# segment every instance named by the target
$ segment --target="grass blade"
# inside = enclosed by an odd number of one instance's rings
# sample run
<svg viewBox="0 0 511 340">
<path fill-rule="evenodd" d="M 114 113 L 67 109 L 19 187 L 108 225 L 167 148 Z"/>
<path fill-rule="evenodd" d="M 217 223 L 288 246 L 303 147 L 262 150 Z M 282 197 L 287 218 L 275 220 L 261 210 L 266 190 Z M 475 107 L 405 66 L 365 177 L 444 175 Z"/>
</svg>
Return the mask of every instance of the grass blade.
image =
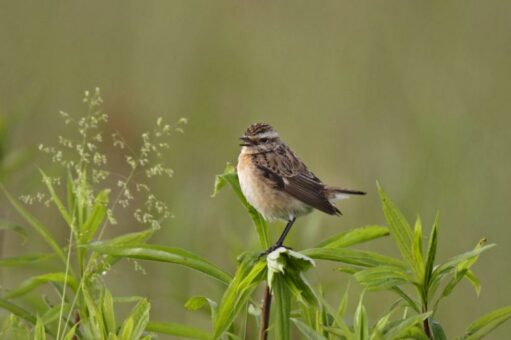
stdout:
<svg viewBox="0 0 511 340">
<path fill-rule="evenodd" d="M 56 241 L 49 232 L 47 228 L 40 222 L 34 217 L 11 196 L 3 186 L 4 185 L 0 184 L 0 188 L 11 204 L 26 221 L 37 231 L 54 251 L 61 260 L 66 264 L 66 257 L 64 253 Z"/>
<path fill-rule="evenodd" d="M 273 286 L 273 292 L 275 299 L 276 303 L 275 307 L 276 315 L 276 338 L 279 339 L 286 340 L 290 339 L 290 325 L 291 299 L 291 295 L 289 289 L 283 276 L 283 274 L 276 274 L 274 279 Z"/>
<path fill-rule="evenodd" d="M 353 245 L 358 244 L 389 235 L 389 231 L 388 227 L 374 225 L 370 225 L 354 229 L 346 232 L 342 232 L 327 239 L 318 244 L 315 248 L 337 248 L 348 247 Z"/>
<path fill-rule="evenodd" d="M 214 338 L 216 339 L 221 336 L 231 325 L 239 313 L 246 304 L 252 292 L 260 281 L 264 280 L 266 273 L 266 263 L 257 260 L 257 255 L 248 253 L 241 255 L 241 260 L 235 275 L 231 281 L 220 302 L 217 314 L 214 320 Z"/>
<path fill-rule="evenodd" d="M 8 311 L 13 314 L 25 320 L 34 325 L 35 325 L 36 321 L 36 317 L 26 310 L 21 307 L 18 306 L 3 298 L 0 298 L 0 308 L 1 308 Z"/>
<path fill-rule="evenodd" d="M 26 280 L 22 283 L 16 288 L 9 291 L 5 296 L 7 298 L 13 298 L 21 296 L 31 291 L 44 283 L 53 282 L 62 284 L 66 284 L 76 292 L 78 285 L 77 281 L 73 277 L 69 275 L 66 278 L 66 274 L 61 272 L 57 273 L 49 273 L 33 277 Z"/>
<path fill-rule="evenodd" d="M 324 336 L 317 332 L 309 326 L 297 319 L 293 318 L 291 318 L 291 320 L 303 335 L 305 339 L 314 340 L 328 340 Z"/>
<path fill-rule="evenodd" d="M 218 267 L 203 258 L 183 249 L 144 244 L 132 246 L 112 246 L 107 243 L 93 243 L 86 246 L 99 253 L 120 257 L 132 258 L 136 259 L 172 263 L 182 265 L 196 270 L 206 274 L 224 283 L 229 283 L 231 279 L 230 275 Z"/>
<path fill-rule="evenodd" d="M 391 288 L 402 284 L 409 283 L 411 280 L 407 273 L 403 271 L 398 268 L 390 266 L 380 266 L 371 268 L 357 272 L 353 275 L 359 282 L 365 288 L 369 290 L 382 290 Z"/>
<path fill-rule="evenodd" d="M 345 263 L 359 266 L 370 267 L 382 265 L 392 265 L 400 268 L 404 268 L 404 263 L 400 260 L 389 257 L 372 252 L 366 251 L 343 248 L 312 248 L 299 252 L 314 259 L 326 260 Z"/>
<path fill-rule="evenodd" d="M 130 314 L 129 318 L 133 320 L 133 324 L 131 332 L 131 339 L 134 340 L 140 339 L 141 336 L 144 331 L 149 320 L 150 303 L 145 299 L 138 302 L 133 308 Z"/>
<path fill-rule="evenodd" d="M 466 335 L 462 338 L 469 340 L 473 340 L 480 339 L 487 335 L 493 330 L 511 317 L 511 306 L 507 306 L 493 311 L 487 314 L 482 317 L 471 323 L 467 330 Z"/>
<path fill-rule="evenodd" d="M 49 193 L 52 200 L 55 204 L 61 215 L 70 228 L 73 228 L 73 231 L 75 231 L 72 219 L 68 212 L 66 208 L 56 193 L 50 178 L 40 169 L 39 170 L 43 179 L 43 181 L 47 187 Z"/>
<path fill-rule="evenodd" d="M 411 245 L 413 238 L 412 232 L 409 224 L 406 219 L 384 191 L 378 182 L 378 188 L 383 207 L 383 211 L 389 227 L 390 233 L 394 240 L 404 260 L 409 260 L 412 258 L 411 253 Z"/>
<path fill-rule="evenodd" d="M 36 254 L 17 256 L 14 257 L 0 258 L 0 267 L 18 267 L 22 266 L 36 263 L 47 260 L 52 258 L 56 255 L 48 252 L 47 254 Z"/>
<path fill-rule="evenodd" d="M 204 331 L 194 327 L 177 323 L 149 322 L 146 327 L 146 331 L 175 336 L 182 338 L 205 340 L 211 339 L 211 335 Z"/>
</svg>

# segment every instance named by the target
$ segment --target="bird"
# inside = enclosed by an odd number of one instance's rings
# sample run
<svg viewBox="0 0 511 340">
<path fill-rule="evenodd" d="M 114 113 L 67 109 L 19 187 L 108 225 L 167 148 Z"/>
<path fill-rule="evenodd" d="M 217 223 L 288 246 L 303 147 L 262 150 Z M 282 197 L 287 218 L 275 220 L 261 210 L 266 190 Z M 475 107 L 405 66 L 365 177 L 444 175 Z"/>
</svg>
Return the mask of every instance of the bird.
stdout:
<svg viewBox="0 0 511 340">
<path fill-rule="evenodd" d="M 351 195 L 366 195 L 364 191 L 349 189 L 326 185 L 316 176 L 282 140 L 272 126 L 266 123 L 256 123 L 250 125 L 240 138 L 241 149 L 236 168 L 241 190 L 248 202 L 268 221 L 283 220 L 287 222 L 286 226 L 278 240 L 262 254 L 268 254 L 282 246 L 286 237 L 297 218 L 307 214 L 315 209 L 330 215 L 342 215 L 341 211 L 332 203 L 336 200 L 346 198 Z"/>
</svg>

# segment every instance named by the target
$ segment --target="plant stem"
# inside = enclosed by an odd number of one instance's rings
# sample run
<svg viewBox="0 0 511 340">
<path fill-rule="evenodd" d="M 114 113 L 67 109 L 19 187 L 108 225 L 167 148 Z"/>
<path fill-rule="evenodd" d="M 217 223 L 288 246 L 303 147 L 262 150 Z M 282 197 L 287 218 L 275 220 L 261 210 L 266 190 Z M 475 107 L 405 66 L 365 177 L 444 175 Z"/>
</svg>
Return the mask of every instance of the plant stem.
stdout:
<svg viewBox="0 0 511 340">
<path fill-rule="evenodd" d="M 430 325 L 429 320 L 430 318 L 428 317 L 423 320 L 423 328 L 425 333 L 429 339 L 433 339 L 432 337 Z M 427 304 L 423 304 L 423 305 L 422 309 L 423 313 L 427 312 Z"/>
<path fill-rule="evenodd" d="M 272 298 L 271 291 L 269 286 L 268 283 L 266 284 L 264 300 L 262 308 L 262 316 L 259 336 L 259 340 L 266 340 L 268 336 L 268 329 L 270 317 L 271 304 Z"/>
</svg>

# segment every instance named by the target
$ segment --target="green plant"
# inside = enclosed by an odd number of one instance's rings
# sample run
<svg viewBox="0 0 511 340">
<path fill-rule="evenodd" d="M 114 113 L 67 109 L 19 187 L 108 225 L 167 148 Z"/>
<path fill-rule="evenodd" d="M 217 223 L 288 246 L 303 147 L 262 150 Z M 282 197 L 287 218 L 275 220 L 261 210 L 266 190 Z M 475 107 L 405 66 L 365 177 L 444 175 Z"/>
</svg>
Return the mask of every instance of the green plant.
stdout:
<svg viewBox="0 0 511 340">
<path fill-rule="evenodd" d="M 17 333 L 16 339 L 31 335 L 36 339 L 44 339 L 48 336 L 58 339 L 72 339 L 76 337 L 87 339 L 128 339 L 151 338 L 146 330 L 158 331 L 158 327 L 149 325 L 150 305 L 146 298 L 132 297 L 114 298 L 104 283 L 103 277 L 123 255 L 107 256 L 95 250 L 99 247 L 121 247 L 141 244 L 160 228 L 163 221 L 170 216 L 167 206 L 150 190 L 149 179 L 155 176 L 172 176 L 172 170 L 161 164 L 162 153 L 169 148 L 168 138 L 173 131 L 181 131 L 180 127 L 173 128 L 159 119 L 154 130 L 143 134 L 140 149 L 136 152 L 130 149 L 125 157 L 130 171 L 127 176 L 123 176 L 112 185 L 105 167 L 107 160 L 100 147 L 103 137 L 100 125 L 109 119 L 103 111 L 99 88 L 92 93 L 86 91 L 83 101 L 87 108 L 86 115 L 76 118 L 66 112 L 60 112 L 66 124 L 76 129 L 76 136 L 59 137 L 59 147 L 39 145 L 39 150 L 49 155 L 54 163 L 63 167 L 67 173 L 65 181 L 40 171 L 47 193 L 20 196 L 21 202 L 15 198 L 0 183 L 0 188 L 7 199 L 28 224 L 38 233 L 51 249 L 50 253 L 25 255 L 1 260 L 0 265 L 21 266 L 39 263 L 43 261 L 56 270 L 31 277 L 22 282 L 19 286 L 8 291 L 0 298 L 0 306 L 12 314 L 4 323 L 0 334 L 5 338 Z M 45 223 L 30 212 L 30 205 L 38 201 L 57 209 L 69 233 L 67 244 L 61 245 Z M 107 226 L 118 223 L 114 214 L 119 207 L 126 208 L 132 204 L 135 196 L 142 200 L 142 205 L 132 209 L 134 223 L 145 228 L 140 231 L 125 234 L 102 241 Z M 23 306 L 17 301 L 31 293 L 40 285 L 49 285 L 55 292 L 45 297 L 36 305 Z M 121 322 L 115 318 L 115 305 L 124 301 L 135 302 L 132 312 Z M 124 149 L 129 149 L 118 132 L 113 135 L 114 146 Z M 65 188 L 61 188 L 60 182 L 65 182 Z"/>
<path fill-rule="evenodd" d="M 290 339 L 299 334 L 308 339 L 370 340 L 411 338 L 418 339 L 446 339 L 442 326 L 435 317 L 441 301 L 448 297 L 461 280 L 468 280 L 479 293 L 480 282 L 471 268 L 481 253 L 495 246 L 483 240 L 472 250 L 437 264 L 438 216 L 432 227 L 427 247 L 423 247 L 422 223 L 418 218 L 413 228 L 378 184 L 384 214 L 389 226 L 371 225 L 341 232 L 308 249 L 297 251 L 281 247 L 262 258 L 259 251 L 247 251 L 238 256 L 236 272 L 232 275 L 204 258 L 185 249 L 146 243 L 170 214 L 166 205 L 151 192 L 148 181 L 155 176 L 172 176 L 172 171 L 161 163 L 160 158 L 169 145 L 166 139 L 172 131 L 180 131 L 180 127 L 172 128 L 158 119 L 155 130 L 142 135 L 141 147 L 134 153 L 118 132 L 113 135 L 114 145 L 129 152 L 126 157 L 129 173 L 113 185 L 109 184 L 109 172 L 105 169 L 106 159 L 99 146 L 103 139 L 99 125 L 108 118 L 101 108 L 102 100 L 97 89 L 93 94 L 86 92 L 84 102 L 87 106 L 86 116 L 76 119 L 64 112 L 60 112 L 66 122 L 77 128 L 79 140 L 59 138 L 60 147 L 39 146 L 40 150 L 50 155 L 52 161 L 63 166 L 67 174 L 65 182 L 40 171 L 47 192 L 22 196 L 19 202 L 0 183 L 0 188 L 14 208 L 47 244 L 52 251 L 44 254 L 29 254 L 0 260 L 2 266 L 24 266 L 47 262 L 57 269 L 28 278 L 0 298 L 0 307 L 10 313 L 0 331 L 0 337 L 22 339 L 151 339 L 158 333 L 193 339 L 237 339 L 254 338 L 258 327 L 260 340 L 269 334 L 276 339 Z M 225 288 L 220 301 L 202 296 L 193 296 L 185 303 L 185 308 L 192 311 L 207 308 L 211 321 L 210 331 L 178 323 L 153 321 L 150 317 L 150 304 L 147 299 L 138 296 L 114 297 L 102 278 L 122 258 L 177 264 L 198 271 L 213 279 Z M 305 274 L 315 267 L 317 261 L 329 261 L 343 264 L 339 271 L 351 275 L 364 288 L 352 319 L 346 316 L 350 292 L 346 291 L 337 308 L 331 307 L 324 297 L 323 289 L 312 287 Z M 234 166 L 228 165 L 223 174 L 217 176 L 213 196 L 225 186 L 230 186 L 253 221 L 262 251 L 271 245 L 269 225 L 255 209 L 249 205 L 241 192 Z M 68 231 L 68 242 L 62 246 L 46 225 L 30 212 L 30 204 L 41 202 L 56 208 Z M 511 307 L 505 307 L 494 311 L 473 322 L 459 339 L 480 339 L 511 317 Z M 370 323 L 363 298 L 370 292 L 384 290 L 397 294 L 397 299 L 376 322 Z M 120 208 L 132 207 L 133 223 L 145 227 L 140 231 L 104 239 L 108 225 L 117 224 L 116 211 Z M 388 235 L 392 238 L 402 257 L 395 258 L 374 252 L 353 248 L 358 245 Z M 55 294 L 42 298 L 36 306 L 25 303 L 21 298 L 31 294 L 41 285 L 52 287 Z M 122 321 L 117 318 L 116 307 L 122 303 L 135 303 L 131 311 Z M 264 303 L 258 302 L 259 287 L 264 283 Z M 142 207 L 133 207 L 135 194 L 143 200 Z M 125 209 L 122 216 L 125 220 L 129 210 Z M 22 228 L 15 227 L 21 233 L 26 234 Z"/>
</svg>

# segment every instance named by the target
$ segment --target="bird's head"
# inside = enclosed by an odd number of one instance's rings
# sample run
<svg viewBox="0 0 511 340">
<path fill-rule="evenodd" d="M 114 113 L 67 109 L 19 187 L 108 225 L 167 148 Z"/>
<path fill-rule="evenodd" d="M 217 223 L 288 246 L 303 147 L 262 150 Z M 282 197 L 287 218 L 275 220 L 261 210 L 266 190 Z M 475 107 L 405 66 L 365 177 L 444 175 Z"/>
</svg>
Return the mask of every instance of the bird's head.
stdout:
<svg viewBox="0 0 511 340">
<path fill-rule="evenodd" d="M 247 153 L 255 153 L 270 152 L 276 149 L 276 148 L 281 142 L 280 138 L 278 134 L 269 124 L 265 123 L 256 123 L 249 126 L 242 137 L 240 137 L 241 143 L 239 145 L 243 147 L 243 151 Z"/>
</svg>

